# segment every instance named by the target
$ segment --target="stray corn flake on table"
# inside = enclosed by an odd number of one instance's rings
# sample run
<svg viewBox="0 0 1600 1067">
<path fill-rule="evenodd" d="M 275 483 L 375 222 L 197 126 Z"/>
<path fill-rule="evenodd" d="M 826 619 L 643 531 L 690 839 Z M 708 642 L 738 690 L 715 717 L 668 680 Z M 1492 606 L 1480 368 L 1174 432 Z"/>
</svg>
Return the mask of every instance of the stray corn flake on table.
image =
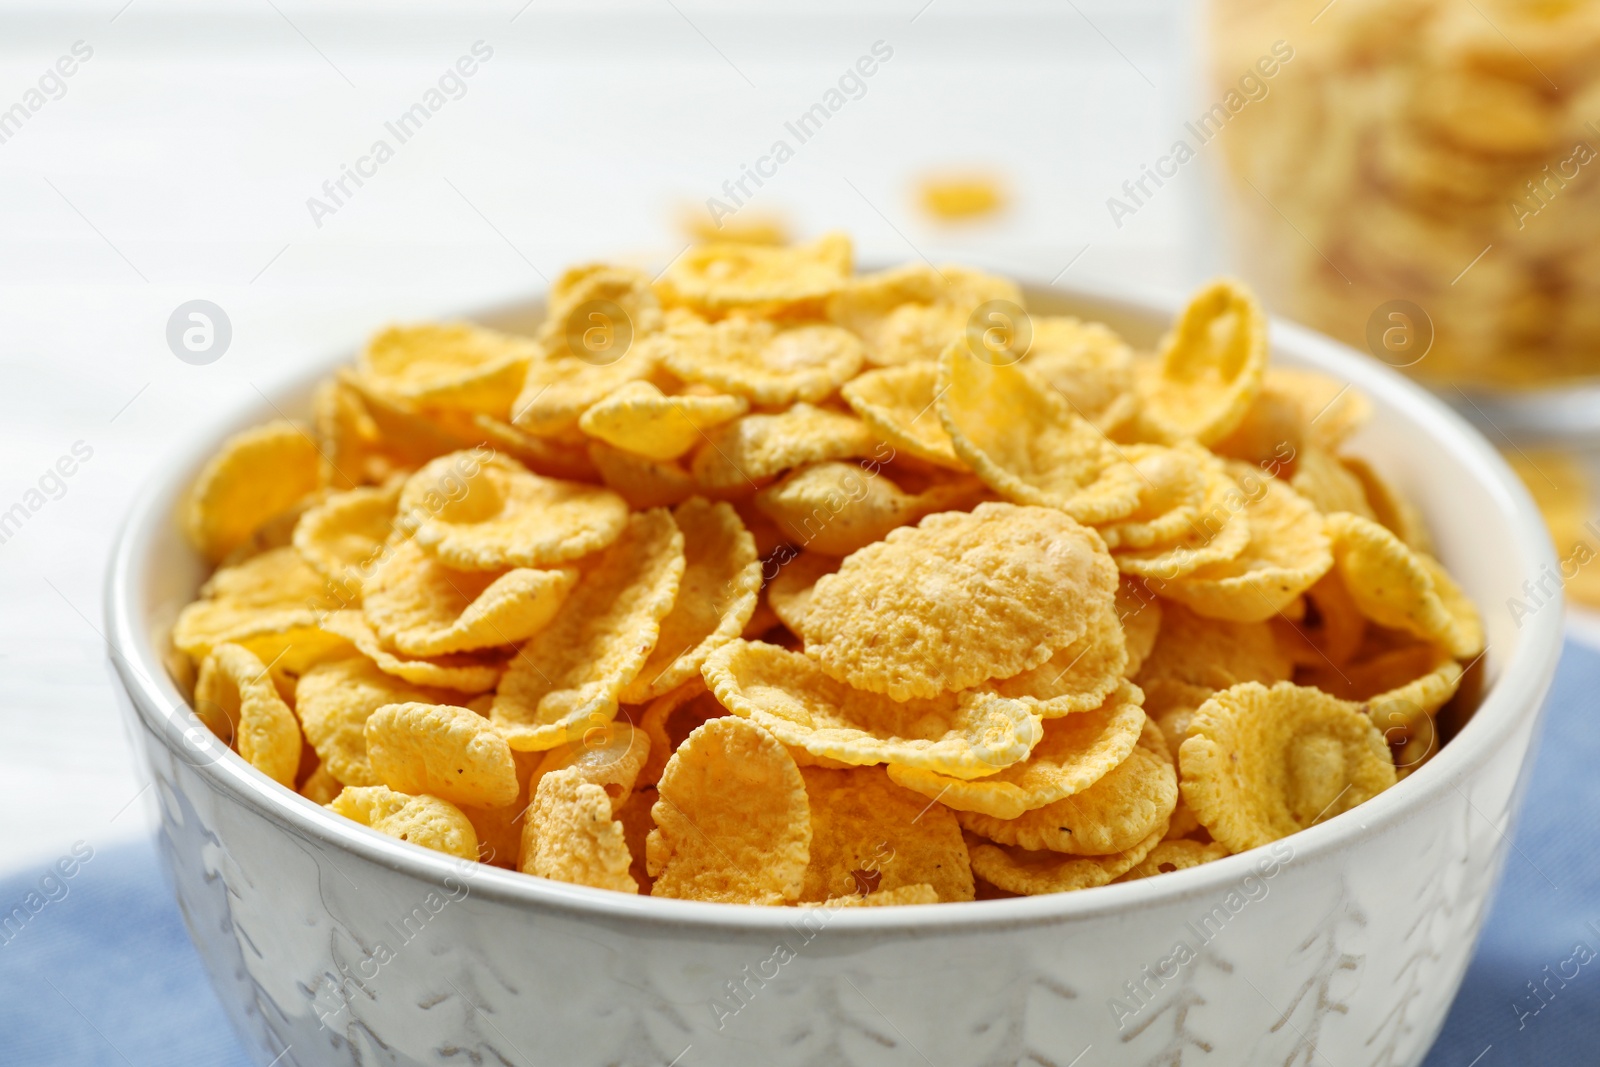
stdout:
<svg viewBox="0 0 1600 1067">
<path fill-rule="evenodd" d="M 196 479 L 182 516 L 189 539 L 217 568 L 171 634 L 192 671 L 196 714 L 264 774 L 351 819 L 414 844 L 552 879 L 625 892 L 739 904 L 873 906 L 1069 891 L 1185 868 L 1273 841 L 1354 807 L 1423 763 L 1449 733 L 1436 722 L 1485 642 L 1476 611 L 1434 557 L 1418 515 L 1369 463 L 1340 452 L 1369 409 L 1342 381 L 1268 366 L 1267 322 L 1251 292 L 1225 279 L 1198 292 L 1154 354 L 1140 356 L 1104 325 L 1025 313 L 1015 284 L 965 267 L 912 265 L 857 276 L 844 236 L 796 246 L 708 245 L 688 251 L 657 283 L 629 267 L 589 264 L 561 276 L 536 337 L 507 336 L 465 322 L 391 327 L 316 390 L 312 425 L 276 421 L 231 437 Z"/>
</svg>

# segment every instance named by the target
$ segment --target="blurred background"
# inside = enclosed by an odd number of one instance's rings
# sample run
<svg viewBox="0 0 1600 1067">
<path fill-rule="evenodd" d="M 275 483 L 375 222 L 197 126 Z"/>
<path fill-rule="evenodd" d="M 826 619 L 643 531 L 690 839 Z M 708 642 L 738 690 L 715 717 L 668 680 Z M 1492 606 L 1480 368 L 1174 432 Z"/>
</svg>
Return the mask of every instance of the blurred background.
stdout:
<svg viewBox="0 0 1600 1067">
<path fill-rule="evenodd" d="M 1600 182 L 1600 4 L 1575 0 L 1075 0 L 1056 3 L 896 0 L 814 3 L 792 12 L 726 0 L 373 2 L 282 0 L 62 0 L 0 3 L 0 451 L 0 785 L 0 876 L 50 861 L 81 839 L 98 849 L 149 838 L 152 817 L 112 692 L 100 630 L 100 583 L 114 528 L 144 478 L 191 428 L 358 343 L 381 323 L 461 311 L 541 289 L 571 262 L 625 256 L 663 265 L 711 232 L 764 240 L 848 230 L 863 264 L 960 258 L 1056 286 L 1115 284 L 1181 292 L 1217 270 L 1236 270 L 1264 292 L 1274 313 L 1302 320 L 1427 381 L 1506 451 L 1551 517 L 1561 557 L 1597 553 L 1588 447 L 1600 428 Z M 208 301 L 217 333 L 205 360 L 181 357 L 169 326 L 192 301 Z M 1567 584 L 1574 601 L 1600 604 L 1600 569 L 1576 567 Z M 1593 641 L 1600 629 L 1581 608 L 1572 614 L 1576 639 Z"/>
</svg>

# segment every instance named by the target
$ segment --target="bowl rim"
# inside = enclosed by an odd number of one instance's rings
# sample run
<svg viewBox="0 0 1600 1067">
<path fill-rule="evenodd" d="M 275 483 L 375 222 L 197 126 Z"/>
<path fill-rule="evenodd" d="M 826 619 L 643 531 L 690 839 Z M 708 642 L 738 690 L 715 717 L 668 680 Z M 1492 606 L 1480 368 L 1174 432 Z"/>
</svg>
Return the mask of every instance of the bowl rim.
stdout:
<svg viewBox="0 0 1600 1067">
<path fill-rule="evenodd" d="M 143 726 L 178 760 L 193 768 L 209 785 L 281 829 L 436 886 L 452 877 L 486 900 L 607 923 L 711 933 L 781 933 L 798 922 L 796 910 L 645 897 L 556 882 L 441 854 L 358 825 L 279 785 L 229 751 L 199 762 L 183 754 L 199 723 L 166 670 L 162 655 L 135 611 L 146 559 L 159 538 L 178 536 L 170 508 L 206 453 L 275 400 L 263 394 L 261 400 L 235 405 L 184 436 L 138 493 L 117 534 L 106 576 L 104 608 L 108 654 Z M 1154 878 L 1061 894 L 873 909 L 827 909 L 829 928 L 867 934 L 973 933 L 1074 921 L 1225 894 L 1269 859 L 1296 864 L 1359 844 L 1358 838 L 1403 821 L 1445 791 L 1457 790 L 1527 718 L 1537 717 L 1554 675 L 1563 640 L 1562 610 L 1541 610 L 1525 620 L 1521 638 L 1468 724 L 1424 766 L 1384 792 L 1349 811 L 1267 846 Z M 1554 548 L 1525 487 L 1489 443 L 1443 402 L 1393 370 L 1309 329 L 1273 317 L 1271 324 L 1272 351 L 1292 353 L 1296 363 L 1335 373 L 1355 387 L 1407 411 L 1412 422 L 1455 454 L 1498 507 L 1516 537 L 1512 549 L 1529 576 L 1557 568 Z M 1186 296 L 1137 286 L 1096 283 L 1055 286 L 1007 271 L 1027 291 L 1129 318 L 1170 323 Z M 352 355 L 344 347 L 277 387 L 277 395 L 299 395 Z M 542 293 L 467 311 L 461 317 L 476 321 L 500 319 L 536 307 Z"/>
</svg>

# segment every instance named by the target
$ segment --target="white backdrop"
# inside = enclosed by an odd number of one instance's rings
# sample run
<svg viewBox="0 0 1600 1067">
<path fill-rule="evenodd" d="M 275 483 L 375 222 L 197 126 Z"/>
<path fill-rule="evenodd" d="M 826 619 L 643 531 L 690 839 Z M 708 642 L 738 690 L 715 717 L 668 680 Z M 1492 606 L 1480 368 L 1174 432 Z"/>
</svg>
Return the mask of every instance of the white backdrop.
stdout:
<svg viewBox="0 0 1600 1067">
<path fill-rule="evenodd" d="M 632 253 L 664 263 L 683 247 L 674 213 L 696 208 L 755 160 L 861 56 L 883 41 L 893 56 L 750 200 L 752 211 L 783 211 L 802 236 L 840 227 L 854 233 L 862 259 L 976 256 L 1057 284 L 1110 277 L 1177 289 L 1195 282 L 1215 257 L 1203 234 L 1203 167 L 1189 167 L 1119 229 L 1104 202 L 1172 142 L 1188 102 L 1189 0 L 1074 0 L 1046 5 L 907 0 L 804 6 L 793 16 L 756 6 L 661 0 L 579 6 L 546 0 L 384 5 L 280 0 L 98 1 L 0 5 L 0 514 L 24 499 L 63 454 L 93 452 L 0 547 L 0 873 L 87 839 L 96 847 L 148 830 L 148 807 L 114 702 L 100 632 L 100 584 L 111 535 L 140 482 L 207 416 L 250 399 L 324 354 L 349 349 L 384 320 L 427 316 L 536 289 L 571 261 Z M 930 167 L 986 165 L 1010 179 L 1015 207 L 998 222 L 943 230 L 915 213 L 910 183 Z M 210 366 L 185 365 L 166 347 L 166 321 L 177 305 L 198 297 L 220 304 L 233 324 L 230 350 Z M 384 130 L 478 42 L 493 53 L 404 145 Z M 306 203 L 385 137 L 396 153 L 331 213 L 315 220 Z M 79 43 L 93 53 L 60 82 L 46 74 Z"/>
</svg>

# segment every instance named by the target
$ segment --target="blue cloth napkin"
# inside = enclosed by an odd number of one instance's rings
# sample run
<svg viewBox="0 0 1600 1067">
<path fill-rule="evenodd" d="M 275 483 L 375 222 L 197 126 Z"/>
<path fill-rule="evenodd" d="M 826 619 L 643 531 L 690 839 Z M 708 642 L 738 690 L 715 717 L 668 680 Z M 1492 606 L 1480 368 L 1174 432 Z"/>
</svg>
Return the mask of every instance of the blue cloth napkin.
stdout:
<svg viewBox="0 0 1600 1067">
<path fill-rule="evenodd" d="M 33 893 L 42 906 L 23 924 L 0 925 L 0 1062 L 21 1067 L 164 1067 L 177 1063 L 250 1067 L 193 952 L 161 870 L 153 842 L 76 854 L 64 849 L 65 864 L 0 881 L 0 918 Z M 1465 982 L 1425 1067 L 1591 1066 L 1600 1062 L 1600 847 L 1600 653 L 1569 644 L 1555 684 L 1541 746 L 1502 885 Z"/>
</svg>

